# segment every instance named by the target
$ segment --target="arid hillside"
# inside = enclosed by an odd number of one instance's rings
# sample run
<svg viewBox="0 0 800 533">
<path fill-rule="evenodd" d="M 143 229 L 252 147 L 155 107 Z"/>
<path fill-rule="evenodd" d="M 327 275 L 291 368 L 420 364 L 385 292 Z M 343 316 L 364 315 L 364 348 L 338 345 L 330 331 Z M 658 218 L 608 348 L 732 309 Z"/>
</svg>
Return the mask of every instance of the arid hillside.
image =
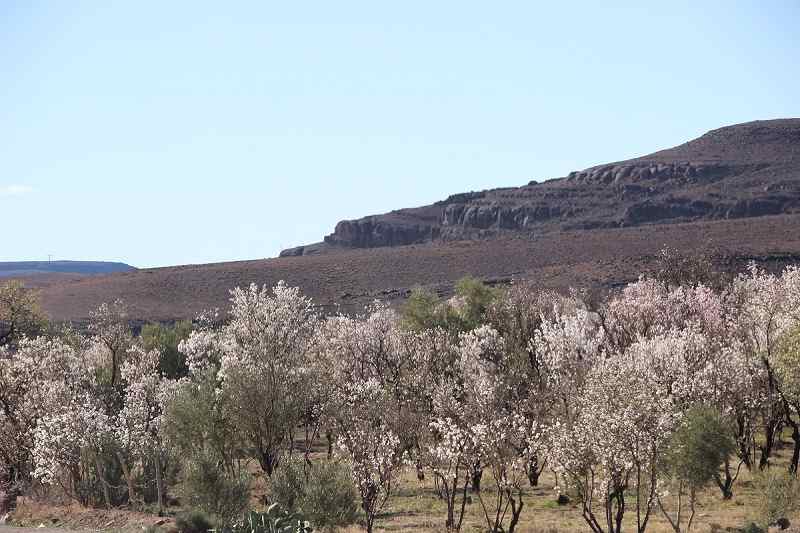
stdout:
<svg viewBox="0 0 800 533">
<path fill-rule="evenodd" d="M 132 306 L 133 319 L 166 320 L 192 317 L 202 310 L 226 306 L 230 287 L 252 283 L 273 284 L 282 279 L 301 287 L 328 311 L 334 311 L 337 304 L 347 311 L 357 310 L 374 299 L 394 301 L 404 298 L 413 286 L 424 285 L 448 294 L 454 281 L 470 273 L 491 282 L 505 283 L 513 279 L 531 279 L 552 287 L 613 287 L 631 280 L 652 267 L 659 251 L 665 245 L 686 250 L 699 250 L 712 246 L 734 267 L 744 266 L 750 260 L 773 265 L 800 260 L 800 215 L 782 215 L 745 219 L 624 228 L 554 232 L 531 238 L 501 238 L 344 251 L 340 253 L 239 262 L 171 267 L 54 282 L 42 288 L 43 306 L 52 318 L 58 320 L 82 320 L 100 303 L 121 297 Z"/>
<path fill-rule="evenodd" d="M 281 255 L 308 255 L 355 248 L 369 248 L 477 238 L 495 238 L 506 235 L 535 235 L 556 231 L 624 227 L 705 220 L 721 220 L 800 212 L 800 118 L 752 122 L 720 128 L 679 146 L 630 160 L 600 165 L 570 173 L 565 177 L 514 187 L 456 194 L 432 205 L 393 211 L 389 213 L 339 222 L 323 242 L 284 250 Z"/>
<path fill-rule="evenodd" d="M 685 252 L 714 250 L 726 268 L 739 269 L 751 260 L 775 266 L 800 259 L 800 118 L 749 123 L 717 129 L 683 145 L 632 160 L 596 166 L 564 177 L 521 187 L 458 194 L 433 205 L 339 223 L 323 243 L 288 250 L 276 259 L 150 269 L 95 277 L 57 276 L 30 278 L 30 284 L 41 288 L 44 308 L 54 320 L 83 320 L 91 309 L 106 301 L 122 298 L 132 306 L 134 320 L 168 320 L 191 317 L 208 308 L 226 308 L 230 288 L 251 283 L 273 284 L 280 280 L 299 286 L 327 310 L 357 311 L 374 299 L 399 301 L 416 285 L 425 285 L 447 295 L 456 279 L 470 274 L 496 284 L 528 278 L 551 287 L 613 288 L 652 268 L 658 253 L 665 245 Z"/>
</svg>

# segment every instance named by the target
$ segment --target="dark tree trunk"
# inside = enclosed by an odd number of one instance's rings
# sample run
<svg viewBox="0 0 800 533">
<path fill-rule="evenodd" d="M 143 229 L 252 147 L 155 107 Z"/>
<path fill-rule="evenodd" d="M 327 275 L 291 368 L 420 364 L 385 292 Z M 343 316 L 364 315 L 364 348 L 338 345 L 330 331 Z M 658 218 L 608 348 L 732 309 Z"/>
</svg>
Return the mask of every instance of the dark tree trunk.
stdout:
<svg viewBox="0 0 800 533">
<path fill-rule="evenodd" d="M 739 457 L 744 463 L 748 470 L 752 470 L 752 460 L 750 454 L 751 449 L 750 440 L 748 437 L 748 424 L 743 416 L 739 416 L 737 419 L 737 441 L 739 448 Z"/>
<path fill-rule="evenodd" d="M 777 422 L 773 420 L 769 420 L 765 426 L 764 431 L 764 444 L 759 447 L 761 452 L 759 460 L 759 469 L 764 470 L 769 465 L 769 461 L 774 447 L 776 432 Z"/>
<path fill-rule="evenodd" d="M 471 487 L 473 492 L 477 493 L 481 493 L 481 483 L 482 479 L 483 469 L 480 463 L 475 463 L 472 468 L 471 475 Z"/>
<path fill-rule="evenodd" d="M 325 438 L 326 436 L 327 444 L 327 456 L 328 460 L 331 460 L 333 456 L 333 436 L 332 432 L 328 431 L 326 431 Z"/>
<path fill-rule="evenodd" d="M 272 476 L 278 464 L 278 459 L 277 455 L 269 451 L 265 451 L 260 454 L 259 462 L 262 469 L 267 475 L 268 477 Z"/>
<path fill-rule="evenodd" d="M 518 503 L 509 492 L 509 500 L 511 505 L 512 511 L 512 516 L 510 524 L 509 523 L 508 533 L 514 533 L 519 521 L 524 504 L 521 495 Z"/>
<path fill-rule="evenodd" d="M 161 462 L 160 452 L 156 451 L 154 455 L 157 496 L 157 508 L 158 516 L 164 516 L 164 487 Z"/>
<path fill-rule="evenodd" d="M 732 486 L 738 476 L 738 468 L 735 476 L 731 473 L 730 460 L 726 458 L 724 464 L 724 478 L 720 477 L 718 473 L 715 477 L 715 480 L 721 491 L 724 500 L 729 500 L 733 498 Z M 738 466 L 740 467 L 744 461 Z"/>
<path fill-rule="evenodd" d="M 793 452 L 791 460 L 789 466 L 789 472 L 796 475 L 798 468 L 798 461 L 800 461 L 800 424 L 796 423 L 792 423 L 792 438 L 794 443 L 793 448 Z"/>
<path fill-rule="evenodd" d="M 98 455 L 95 459 L 95 464 L 96 468 L 106 509 L 111 509 L 112 506 L 109 488 L 107 483 L 105 479 L 105 470 L 103 465 Z"/>
<path fill-rule="evenodd" d="M 534 455 L 529 459 L 527 475 L 531 487 L 536 487 L 538 486 L 541 474 L 546 465 L 546 461 L 543 461 L 541 465 L 539 463 L 538 457 Z"/>
</svg>

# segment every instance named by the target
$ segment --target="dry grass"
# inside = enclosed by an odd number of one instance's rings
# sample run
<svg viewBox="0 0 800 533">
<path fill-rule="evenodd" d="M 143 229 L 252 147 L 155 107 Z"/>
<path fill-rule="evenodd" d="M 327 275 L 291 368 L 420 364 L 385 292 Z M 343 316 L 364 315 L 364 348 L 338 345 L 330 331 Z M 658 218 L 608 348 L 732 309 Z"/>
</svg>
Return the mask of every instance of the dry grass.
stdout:
<svg viewBox="0 0 800 533">
<path fill-rule="evenodd" d="M 409 468 L 404 470 L 392 489 L 392 494 L 376 522 L 376 531 L 397 532 L 443 532 L 447 506 L 435 493 L 433 476 L 426 475 L 424 481 L 419 481 L 414 470 Z M 556 504 L 555 478 L 547 469 L 542 475 L 538 487 L 525 487 L 524 508 L 517 531 L 521 533 L 565 533 L 590 531 L 582 517 L 580 502 L 574 501 L 564 506 Z M 712 527 L 724 528 L 740 528 L 755 520 L 757 495 L 752 474 L 744 467 L 734 487 L 733 500 L 723 500 L 719 489 L 713 484 L 700 493 L 692 532 L 713 532 Z M 486 531 L 486 523 L 480 503 L 475 495 L 471 495 L 472 502 L 467 505 L 462 532 Z M 787 433 L 772 460 L 773 468 L 786 469 L 791 452 L 791 444 Z M 672 528 L 658 509 L 653 509 L 647 529 L 648 533 L 672 533 Z M 635 531 L 635 512 L 633 499 L 629 499 L 625 531 Z M 254 500 L 261 500 L 269 492 L 262 477 L 258 474 Z M 490 476 L 486 472 L 483 484 L 487 507 L 493 495 Z M 312 455 L 312 460 L 324 460 L 323 446 L 320 442 Z M 360 526 L 354 525 L 341 530 L 345 533 L 364 532 Z M 793 522 L 800 522 L 799 517 L 789 517 Z"/>
<path fill-rule="evenodd" d="M 395 492 L 376 524 L 379 531 L 406 531 L 423 532 L 442 531 L 446 514 L 446 506 L 435 494 L 432 481 L 428 475 L 425 481 L 419 482 L 413 472 L 406 472 L 398 484 Z M 525 505 L 517 531 L 521 533 L 563 533 L 589 530 L 581 515 L 580 503 L 576 502 L 561 506 L 555 502 L 554 481 L 552 474 L 543 475 L 539 488 L 526 488 Z M 754 495 L 749 473 L 744 472 L 737 483 L 733 501 L 723 501 L 716 487 L 711 487 L 701 495 L 693 531 L 710 531 L 712 523 L 724 527 L 740 527 L 753 519 Z M 473 496 L 472 503 L 468 504 L 462 530 L 466 532 L 486 531 L 486 524 L 479 502 Z M 673 531 L 661 514 L 654 514 L 647 530 L 653 533 L 665 533 Z M 627 514 L 626 525 L 635 529 L 635 512 L 631 509 Z M 353 533 L 362 530 L 355 526 L 344 530 Z M 487 497 L 491 497 L 489 486 L 484 488 Z"/>
<path fill-rule="evenodd" d="M 414 470 L 409 468 L 397 479 L 388 502 L 376 522 L 376 531 L 395 532 L 443 532 L 447 505 L 436 495 L 432 476 L 427 475 L 423 481 L 419 481 Z M 35 526 L 42 524 L 79 530 L 84 529 L 133 532 L 163 521 L 156 516 L 123 510 L 86 509 L 76 505 L 59 506 L 24 497 L 13 518 L 17 525 Z M 744 467 L 734 487 L 734 498 L 725 502 L 716 486 L 710 486 L 700 493 L 692 532 L 703 532 L 741 528 L 755 519 L 758 494 L 750 472 Z M 565 533 L 590 531 L 582 517 L 580 503 L 575 501 L 563 506 L 556 503 L 554 490 L 555 482 L 552 472 L 544 471 L 538 487 L 526 487 L 524 497 L 525 505 L 517 531 L 521 533 Z M 462 531 L 468 532 L 486 531 L 486 524 L 479 501 L 475 495 L 471 495 L 471 502 L 467 505 Z M 261 508 L 268 492 L 268 483 L 254 462 L 251 466 L 255 481 L 252 500 L 254 508 Z M 672 533 L 672 528 L 657 509 L 652 514 L 647 530 L 650 533 Z M 787 433 L 786 444 L 777 449 L 773 459 L 773 468 L 786 469 L 791 451 Z M 634 502 L 630 499 L 625 523 L 627 531 L 635 531 L 635 509 L 629 508 Z M 321 442 L 314 446 L 313 460 L 324 460 L 324 447 Z M 484 479 L 484 494 L 488 502 L 492 495 L 491 480 L 487 473 Z M 358 524 L 340 530 L 344 533 L 354 533 L 364 531 Z M 174 519 L 168 517 L 163 523 L 164 532 L 173 528 Z M 789 516 L 793 523 L 800 522 L 800 516 Z M 169 515 L 177 514 L 182 509 L 171 509 Z"/>
</svg>

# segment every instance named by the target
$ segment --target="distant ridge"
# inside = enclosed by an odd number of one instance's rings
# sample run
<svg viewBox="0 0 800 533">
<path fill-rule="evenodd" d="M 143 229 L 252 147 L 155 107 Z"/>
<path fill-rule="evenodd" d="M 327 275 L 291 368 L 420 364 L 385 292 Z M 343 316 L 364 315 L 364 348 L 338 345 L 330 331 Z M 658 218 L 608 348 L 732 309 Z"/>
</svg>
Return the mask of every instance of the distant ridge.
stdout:
<svg viewBox="0 0 800 533">
<path fill-rule="evenodd" d="M 560 290 L 575 288 L 601 291 L 614 290 L 656 269 L 663 246 L 690 253 L 702 250 L 710 254 L 719 268 L 736 273 L 752 262 L 774 271 L 790 264 L 800 264 L 800 118 L 754 122 L 716 129 L 690 142 L 635 159 L 596 166 L 543 182 L 470 193 L 460 192 L 434 204 L 339 223 L 324 242 L 284 251 L 284 257 L 262 260 L 145 269 L 102 276 L 56 273 L 23 277 L 26 284 L 40 289 L 42 308 L 53 321 L 85 322 L 98 305 L 120 298 L 129 305 L 129 319 L 136 321 L 191 319 L 207 309 L 228 309 L 231 288 L 253 284 L 272 286 L 281 280 L 301 288 L 325 313 L 358 313 L 377 299 L 399 305 L 418 285 L 445 297 L 452 293 L 455 282 L 467 274 L 497 286 L 527 280 L 539 287 Z"/>
<path fill-rule="evenodd" d="M 69 274 L 96 275 L 136 271 L 136 268 L 124 263 L 118 262 L 86 261 L 74 261 L 61 260 L 57 261 L 28 261 L 0 262 L 0 278 L 27 276 L 39 274 Z"/>
<path fill-rule="evenodd" d="M 745 218 L 800 213 L 800 118 L 748 122 L 716 129 L 681 145 L 630 160 L 604 164 L 572 172 L 566 176 L 520 186 L 454 194 L 446 199 L 427 206 L 398 209 L 392 212 L 339 222 L 323 242 L 282 250 L 281 256 L 311 255 L 350 249 L 388 247 L 437 242 L 539 235 L 556 231 L 591 230 Z"/>
</svg>

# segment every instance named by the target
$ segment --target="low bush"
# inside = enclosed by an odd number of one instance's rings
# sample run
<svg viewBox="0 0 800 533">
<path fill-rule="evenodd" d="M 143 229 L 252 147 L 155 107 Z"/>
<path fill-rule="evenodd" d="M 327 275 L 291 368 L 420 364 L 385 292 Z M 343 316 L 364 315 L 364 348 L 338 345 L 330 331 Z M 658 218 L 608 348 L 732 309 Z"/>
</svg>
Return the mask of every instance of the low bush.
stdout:
<svg viewBox="0 0 800 533">
<path fill-rule="evenodd" d="M 349 469 L 340 463 L 331 461 L 325 461 L 312 465 L 310 471 L 310 481 L 306 486 L 300 504 L 305 516 L 318 528 L 329 528 L 351 524 L 356 521 L 359 511 L 358 501 L 359 497 L 351 479 Z"/>
<path fill-rule="evenodd" d="M 193 511 L 190 511 L 177 516 L 175 522 L 176 528 L 179 533 L 206 533 L 215 528 L 206 514 L 198 510 Z"/>
<path fill-rule="evenodd" d="M 773 468 L 760 473 L 755 479 L 756 492 L 759 496 L 757 502 L 757 513 L 756 518 L 759 525 L 764 529 L 778 520 L 791 515 L 800 508 L 800 484 L 796 478 L 784 470 L 780 470 Z"/>
<path fill-rule="evenodd" d="M 306 483 L 306 475 L 304 471 L 304 463 L 301 459 L 291 458 L 282 463 L 274 472 L 270 479 L 270 500 L 291 511 L 296 510 L 303 496 Z"/>
<path fill-rule="evenodd" d="M 757 524 L 755 523 L 750 523 L 744 527 L 741 531 L 743 532 L 741 533 L 766 533 L 764 529 Z"/>
<path fill-rule="evenodd" d="M 230 524 L 239 519 L 249 506 L 250 486 L 250 479 L 246 472 L 232 474 L 220 469 L 216 463 L 208 457 L 202 456 L 192 460 L 186 469 L 183 484 L 183 491 L 187 502 L 194 508 L 200 509 L 214 518 L 222 525 Z"/>
<path fill-rule="evenodd" d="M 331 528 L 354 523 L 359 515 L 358 496 L 350 478 L 349 469 L 341 463 L 330 461 L 322 461 L 305 466 L 301 459 L 287 461 L 278 468 L 271 479 L 270 500 L 292 511 L 299 511 L 318 528 Z"/>
</svg>

